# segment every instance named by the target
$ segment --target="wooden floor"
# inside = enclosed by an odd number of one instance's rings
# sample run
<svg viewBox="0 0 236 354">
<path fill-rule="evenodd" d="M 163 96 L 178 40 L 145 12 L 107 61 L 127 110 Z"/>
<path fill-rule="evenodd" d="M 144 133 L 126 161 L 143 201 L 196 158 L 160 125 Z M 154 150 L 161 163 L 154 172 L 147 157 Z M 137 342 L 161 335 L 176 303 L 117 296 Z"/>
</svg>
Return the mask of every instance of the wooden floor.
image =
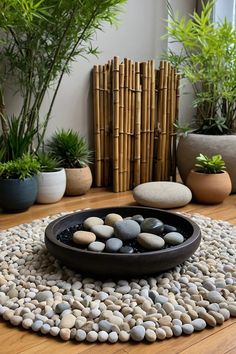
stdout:
<svg viewBox="0 0 236 354">
<path fill-rule="evenodd" d="M 89 344 L 73 342 L 64 342 L 58 339 L 33 333 L 20 328 L 14 328 L 3 321 L 0 321 L 0 354 L 48 354 L 73 354 L 77 353 L 90 354 L 96 353 L 101 354 L 119 354 L 132 353 L 153 354 L 157 353 L 172 354 L 178 353 L 185 354 L 236 354 L 236 320 L 231 319 L 221 326 L 188 336 L 183 336 L 166 340 L 157 342 L 153 344 L 145 343 L 138 344 L 132 343 L 100 344 Z M 68 198 L 64 198 L 61 202 L 53 205 L 35 205 L 27 212 L 20 214 L 0 214 L 0 230 L 2 230 L 21 223 L 28 222 L 34 219 L 64 211 L 71 211 L 77 209 L 122 205 L 135 205 L 134 201 L 130 192 L 116 194 L 104 189 L 93 189 L 85 196 Z M 183 211 L 191 213 L 199 213 L 217 219 L 226 220 L 236 225 L 236 194 L 226 199 L 223 204 L 212 206 L 206 206 L 194 204 L 190 204 L 183 208 L 177 209 L 175 211 Z"/>
</svg>

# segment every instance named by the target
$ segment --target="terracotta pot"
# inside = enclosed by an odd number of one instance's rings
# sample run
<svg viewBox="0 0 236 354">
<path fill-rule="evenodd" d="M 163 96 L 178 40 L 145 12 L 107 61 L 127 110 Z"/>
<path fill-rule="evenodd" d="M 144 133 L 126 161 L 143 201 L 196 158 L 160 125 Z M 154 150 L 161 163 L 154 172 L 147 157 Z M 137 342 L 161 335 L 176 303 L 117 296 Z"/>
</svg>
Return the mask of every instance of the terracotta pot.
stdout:
<svg viewBox="0 0 236 354">
<path fill-rule="evenodd" d="M 55 203 L 59 201 L 63 196 L 65 192 L 66 184 L 66 176 L 64 168 L 60 169 L 56 170 L 58 171 L 50 172 L 41 172 L 41 173 L 37 175 L 38 188 L 37 203 L 47 204 L 51 203 Z"/>
<path fill-rule="evenodd" d="M 68 195 L 82 195 L 86 193 L 91 187 L 92 183 L 92 176 L 90 168 L 88 166 L 81 168 L 77 168 L 65 169 L 66 175 L 66 189 L 65 194 Z"/>
<path fill-rule="evenodd" d="M 200 203 L 209 204 L 214 204 L 221 203 L 231 192 L 232 186 L 229 174 L 225 171 L 221 173 L 214 174 L 210 174 L 200 173 L 192 170 L 189 174 L 186 181 L 186 185 L 191 189 L 193 195 L 193 199 Z"/>
<path fill-rule="evenodd" d="M 180 137 L 178 146 L 177 151 L 177 166 L 181 177 L 184 183 L 186 183 L 186 179 L 191 169 L 193 169 L 196 162 L 196 158 L 200 153 L 205 154 L 211 156 L 217 154 L 221 154 L 224 161 L 225 161 L 227 170 L 230 176 L 232 184 L 232 193 L 236 193 L 236 135 L 211 135 L 193 134 L 189 134 L 185 137 Z"/>
</svg>

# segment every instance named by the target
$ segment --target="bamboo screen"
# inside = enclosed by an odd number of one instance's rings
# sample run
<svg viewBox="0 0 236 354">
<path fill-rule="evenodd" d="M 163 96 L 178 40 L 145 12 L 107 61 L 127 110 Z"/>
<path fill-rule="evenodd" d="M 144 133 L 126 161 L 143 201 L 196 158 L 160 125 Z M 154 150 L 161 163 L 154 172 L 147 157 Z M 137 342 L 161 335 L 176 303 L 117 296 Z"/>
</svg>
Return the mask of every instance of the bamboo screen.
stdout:
<svg viewBox="0 0 236 354">
<path fill-rule="evenodd" d="M 93 93 L 94 115 L 95 151 L 95 186 L 113 186 L 113 192 L 120 192 L 129 190 L 139 184 L 155 180 L 159 181 L 168 180 L 175 181 L 176 175 L 175 153 L 176 149 L 176 136 L 173 123 L 177 120 L 179 104 L 179 76 L 171 65 L 165 61 L 161 61 L 159 69 L 155 69 L 154 61 L 150 61 L 139 63 L 126 58 L 121 63 L 117 56 L 104 65 L 95 65 L 93 69 Z"/>
</svg>

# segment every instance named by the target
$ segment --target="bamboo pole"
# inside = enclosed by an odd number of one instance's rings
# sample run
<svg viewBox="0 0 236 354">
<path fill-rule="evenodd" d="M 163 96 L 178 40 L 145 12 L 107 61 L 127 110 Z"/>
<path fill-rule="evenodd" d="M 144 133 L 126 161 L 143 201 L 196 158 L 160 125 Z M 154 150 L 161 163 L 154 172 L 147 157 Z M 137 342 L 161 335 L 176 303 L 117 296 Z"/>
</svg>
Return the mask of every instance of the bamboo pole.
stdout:
<svg viewBox="0 0 236 354">
<path fill-rule="evenodd" d="M 162 133 L 163 129 L 163 123 L 162 119 L 163 115 L 163 108 L 164 96 L 163 92 L 164 86 L 164 61 L 161 61 L 160 64 L 159 76 L 158 89 L 158 96 L 157 101 L 158 99 L 158 125 L 157 130 L 158 134 L 157 153 L 156 175 L 156 179 L 161 182 L 162 178 L 162 168 L 161 164 L 162 160 L 162 145 L 163 137 Z"/>
<path fill-rule="evenodd" d="M 118 57 L 114 57 L 113 66 L 113 70 L 112 68 L 113 74 L 113 111 L 114 109 L 113 116 L 113 191 L 115 192 L 119 192 L 119 59 Z"/>
<path fill-rule="evenodd" d="M 103 100 L 104 106 L 104 186 L 108 186 L 109 184 L 109 125 L 108 106 L 108 102 L 109 98 L 108 93 L 108 64 L 104 65 L 103 77 L 104 89 L 104 102 Z"/>
<path fill-rule="evenodd" d="M 136 62 L 135 65 L 135 116 L 134 137 L 134 186 L 136 186 L 141 183 L 140 182 L 140 177 L 141 155 L 141 95 L 140 74 L 140 63 Z"/>
<path fill-rule="evenodd" d="M 128 60 L 128 115 L 127 134 L 128 137 L 127 142 L 127 173 L 126 190 L 129 190 L 130 188 L 130 184 L 131 164 L 131 114 L 132 94 L 132 64 L 131 60 Z"/>
<path fill-rule="evenodd" d="M 175 114 L 175 122 L 179 121 L 178 120 L 179 110 L 179 105 L 180 93 L 179 89 L 180 79 L 180 74 L 176 74 L 176 97 Z M 173 152 L 172 157 L 173 175 L 173 181 L 176 181 L 176 156 L 177 140 L 177 136 L 176 131 L 175 134 L 173 136 L 173 146 L 172 150 Z M 174 130 L 175 132 L 175 129 Z"/>
<path fill-rule="evenodd" d="M 100 123 L 100 114 L 99 93 L 99 70 L 98 65 L 94 65 L 93 72 L 93 87 L 94 109 L 94 123 L 95 145 L 95 182 L 96 186 L 100 187 L 102 186 L 101 177 L 101 151 L 100 146 L 101 148 Z"/>
<path fill-rule="evenodd" d="M 134 135 L 135 115 L 135 64 L 136 63 L 132 62 L 131 67 L 131 133 L 130 137 L 131 145 L 131 152 L 130 171 L 130 188 L 131 190 L 134 186 Z"/>
<path fill-rule="evenodd" d="M 145 183 L 146 182 L 147 170 L 146 150 L 147 140 L 147 65 L 144 61 L 141 65 L 142 73 L 142 100 L 141 113 L 142 111 L 141 126 L 142 130 L 141 137 L 141 183 Z"/>
<path fill-rule="evenodd" d="M 170 179 L 173 180 L 175 173 L 173 163 L 173 147 L 174 149 L 173 140 L 174 136 L 175 132 L 174 133 L 175 114 L 175 105 L 176 103 L 175 98 L 176 94 L 175 85 L 175 80 L 176 72 L 174 68 L 172 66 L 171 71 L 171 103 L 170 120 L 170 124 L 169 129 L 170 133 L 169 154 L 169 169 Z"/>
<path fill-rule="evenodd" d="M 150 67 L 151 73 L 151 84 L 150 91 L 151 89 L 150 96 L 151 94 L 150 113 L 151 116 L 150 121 L 150 159 L 149 172 L 150 180 L 154 179 L 153 178 L 153 174 L 154 156 L 154 140 L 155 120 L 155 112 L 156 108 L 155 91 L 155 63 L 152 59 Z"/>
<path fill-rule="evenodd" d="M 101 65 L 99 65 L 99 95 L 100 115 L 100 134 L 101 138 L 100 140 L 101 160 L 101 181 L 102 187 L 104 184 L 104 133 L 105 129 L 104 124 L 104 96 L 103 77 L 103 66 Z"/>
<path fill-rule="evenodd" d="M 166 77 L 167 83 L 167 92 L 166 111 L 166 138 L 166 143 L 164 151 L 164 170 L 163 179 L 165 180 L 169 180 L 170 175 L 170 171 L 169 167 L 170 163 L 170 135 L 171 115 L 171 66 L 169 62 L 166 63 L 167 69 Z"/>
<path fill-rule="evenodd" d="M 165 160 L 166 142 L 167 122 L 167 94 L 168 74 L 168 64 L 165 60 L 164 63 L 164 78 L 163 93 L 163 97 L 162 106 L 163 104 L 162 111 L 162 115 L 161 119 L 162 123 L 162 130 L 161 132 L 162 136 L 161 155 L 161 180 L 165 180 Z"/>
<path fill-rule="evenodd" d="M 151 122 L 151 77 L 151 64 L 149 60 L 147 63 L 147 98 L 146 117 L 147 121 L 146 124 L 147 136 L 146 155 L 147 166 L 146 167 L 146 182 L 149 182 L 150 180 L 150 163 L 151 165 L 150 156 L 150 144 L 151 146 L 150 137 L 150 132 L 151 126 L 150 128 Z"/>
<path fill-rule="evenodd" d="M 107 94 L 108 98 L 107 102 L 108 106 L 107 109 L 108 135 L 108 140 L 109 158 L 109 167 L 108 165 L 109 170 L 108 177 L 108 186 L 112 185 L 113 181 L 113 142 L 112 133 L 113 125 L 112 120 L 113 112 L 112 91 L 112 60 L 109 60 L 107 64 Z"/>
<path fill-rule="evenodd" d="M 128 93 L 129 77 L 129 62 L 127 58 L 125 58 L 124 61 L 124 68 L 125 72 L 124 83 L 124 129 L 124 168 L 123 181 L 124 191 L 128 190 L 127 182 L 128 176 L 128 160 L 127 156 L 128 150 L 127 152 L 128 140 L 128 119 L 129 115 L 128 108 L 129 97 Z"/>
<path fill-rule="evenodd" d="M 124 191 L 124 65 L 122 62 L 119 67 L 119 83 L 120 87 L 119 92 L 119 122 L 120 120 L 119 129 L 119 191 Z"/>
</svg>

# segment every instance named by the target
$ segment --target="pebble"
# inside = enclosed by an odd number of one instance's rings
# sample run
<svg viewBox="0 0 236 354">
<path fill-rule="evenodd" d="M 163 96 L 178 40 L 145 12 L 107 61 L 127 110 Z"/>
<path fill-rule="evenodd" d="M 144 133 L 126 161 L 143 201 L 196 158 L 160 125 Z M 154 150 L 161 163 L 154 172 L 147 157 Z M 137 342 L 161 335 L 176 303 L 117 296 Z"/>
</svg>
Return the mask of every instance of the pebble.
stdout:
<svg viewBox="0 0 236 354">
<path fill-rule="evenodd" d="M 103 239 L 107 239 L 113 236 L 114 234 L 114 228 L 108 225 L 95 225 L 89 230 L 92 232 L 98 237 Z"/>
<path fill-rule="evenodd" d="M 36 332 L 40 330 L 43 325 L 43 321 L 41 320 L 36 320 L 32 325 L 32 330 Z"/>
<path fill-rule="evenodd" d="M 194 329 L 193 325 L 191 324 L 184 324 L 183 326 L 182 324 L 182 329 L 183 333 L 188 335 L 193 333 Z"/>
<path fill-rule="evenodd" d="M 84 246 L 88 245 L 96 240 L 96 236 L 93 232 L 85 231 L 79 230 L 81 231 L 76 231 L 73 235 L 73 242 L 74 242 L 79 245 L 84 245 Z"/>
<path fill-rule="evenodd" d="M 41 293 L 41 291 L 37 293 L 36 296 L 36 301 L 37 299 L 39 303 L 40 302 L 46 301 L 51 298 L 53 297 L 53 293 L 50 291 L 42 291 Z"/>
<path fill-rule="evenodd" d="M 164 329 L 160 328 L 157 328 L 156 333 L 157 338 L 160 340 L 164 340 L 166 337 L 166 331 L 165 333 Z"/>
<path fill-rule="evenodd" d="M 141 224 L 141 229 L 143 233 L 149 233 L 158 235 L 161 234 L 164 229 L 164 225 L 162 221 L 156 218 L 146 218 Z"/>
<path fill-rule="evenodd" d="M 133 220 L 139 223 L 140 225 L 144 220 L 144 219 L 142 215 L 138 214 L 137 214 L 133 216 L 132 215 L 132 220 Z"/>
<path fill-rule="evenodd" d="M 118 340 L 118 334 L 117 333 L 113 331 L 114 332 L 110 332 L 108 336 L 108 341 L 113 344 L 114 342 L 115 344 Z"/>
<path fill-rule="evenodd" d="M 177 230 L 177 228 L 173 226 L 168 224 L 164 224 L 164 229 L 162 230 L 166 233 L 172 232 L 176 232 Z"/>
<path fill-rule="evenodd" d="M 114 225 L 114 232 L 116 237 L 123 241 L 131 240 L 136 238 L 140 232 L 141 230 L 139 225 L 136 221 L 132 220 L 123 220 L 121 221 L 117 221 Z"/>
<path fill-rule="evenodd" d="M 86 338 L 86 332 L 84 330 L 80 329 L 79 328 L 76 332 L 75 339 L 80 342 L 85 340 Z"/>
<path fill-rule="evenodd" d="M 108 339 L 108 333 L 106 331 L 102 330 L 103 331 L 99 331 L 98 334 L 98 341 L 102 343 L 107 341 Z"/>
<path fill-rule="evenodd" d="M 112 226 L 112 228 L 117 221 L 122 221 L 123 219 L 121 215 L 114 213 L 109 213 L 111 214 L 107 214 L 105 218 L 105 224 L 109 226 Z"/>
<path fill-rule="evenodd" d="M 58 336 L 58 335 L 60 331 L 59 327 L 56 327 L 54 326 L 50 328 L 50 332 L 49 333 L 53 336 Z"/>
<path fill-rule="evenodd" d="M 148 233 L 143 233 L 145 232 L 138 234 L 137 238 L 137 242 L 143 247 L 149 250 L 157 250 L 161 249 L 165 245 L 165 241 L 161 237 L 154 234 Z"/>
<path fill-rule="evenodd" d="M 145 336 L 145 328 L 143 326 L 139 325 L 136 325 L 138 326 L 135 326 L 131 329 L 130 333 L 131 337 L 134 341 L 138 341 L 139 342 L 143 340 Z"/>
<path fill-rule="evenodd" d="M 61 328 L 59 333 L 60 333 L 61 340 L 62 339 L 66 341 L 68 341 L 70 338 L 70 329 L 68 328 Z"/>
<path fill-rule="evenodd" d="M 231 305 L 231 303 L 228 307 L 228 311 L 229 311 L 231 316 L 234 317 L 236 317 L 236 305 Z"/>
<path fill-rule="evenodd" d="M 182 334 L 182 329 L 181 325 L 180 325 L 174 324 L 176 325 L 173 325 L 172 329 L 174 336 L 178 337 L 179 336 Z"/>
<path fill-rule="evenodd" d="M 134 249 L 130 246 L 124 246 L 120 248 L 119 252 L 125 254 L 130 254 L 134 253 Z"/>
<path fill-rule="evenodd" d="M 93 241 L 95 242 L 91 242 L 88 246 L 88 250 L 96 252 L 102 252 L 105 248 L 105 243 L 98 241 Z"/>
<path fill-rule="evenodd" d="M 215 290 L 211 291 L 209 291 L 207 295 L 207 299 L 212 303 L 220 303 L 225 301 L 225 300 L 219 292 Z"/>
<path fill-rule="evenodd" d="M 177 232 L 169 232 L 171 233 L 167 233 L 164 237 L 164 241 L 169 244 L 172 245 L 178 245 L 184 242 L 184 238 L 183 235 Z"/>
<path fill-rule="evenodd" d="M 206 328 L 206 322 L 202 319 L 198 319 L 200 318 L 193 320 L 191 323 L 194 328 L 195 331 L 201 331 Z"/>
<path fill-rule="evenodd" d="M 86 340 L 91 343 L 95 342 L 96 341 L 98 337 L 98 333 L 95 331 L 89 331 L 86 336 Z"/>
<path fill-rule="evenodd" d="M 85 230 L 90 230 L 93 226 L 98 225 L 103 225 L 104 223 L 104 222 L 101 218 L 95 217 L 90 217 L 86 219 L 85 219 L 83 223 L 83 226 Z"/>
<path fill-rule="evenodd" d="M 116 238 L 111 238 L 106 241 L 105 251 L 109 252 L 114 253 L 118 252 L 121 247 L 123 246 L 123 242 L 120 239 Z"/>
<path fill-rule="evenodd" d="M 70 314 L 65 314 L 67 315 L 64 315 L 60 323 L 60 328 L 66 328 L 70 329 L 75 326 L 76 317 L 74 315 Z"/>
<path fill-rule="evenodd" d="M 157 337 L 156 338 L 156 334 L 154 330 L 148 329 L 147 329 L 145 333 L 145 339 L 149 342 L 155 342 Z"/>
<path fill-rule="evenodd" d="M 58 314 L 60 314 L 64 311 L 71 308 L 69 303 L 65 302 L 61 302 L 63 303 L 59 303 L 56 305 L 55 312 Z"/>
<path fill-rule="evenodd" d="M 130 333 L 126 332 L 127 331 L 122 330 L 119 334 L 118 336 L 120 341 L 122 342 L 126 342 L 128 341 L 130 337 Z"/>
</svg>

